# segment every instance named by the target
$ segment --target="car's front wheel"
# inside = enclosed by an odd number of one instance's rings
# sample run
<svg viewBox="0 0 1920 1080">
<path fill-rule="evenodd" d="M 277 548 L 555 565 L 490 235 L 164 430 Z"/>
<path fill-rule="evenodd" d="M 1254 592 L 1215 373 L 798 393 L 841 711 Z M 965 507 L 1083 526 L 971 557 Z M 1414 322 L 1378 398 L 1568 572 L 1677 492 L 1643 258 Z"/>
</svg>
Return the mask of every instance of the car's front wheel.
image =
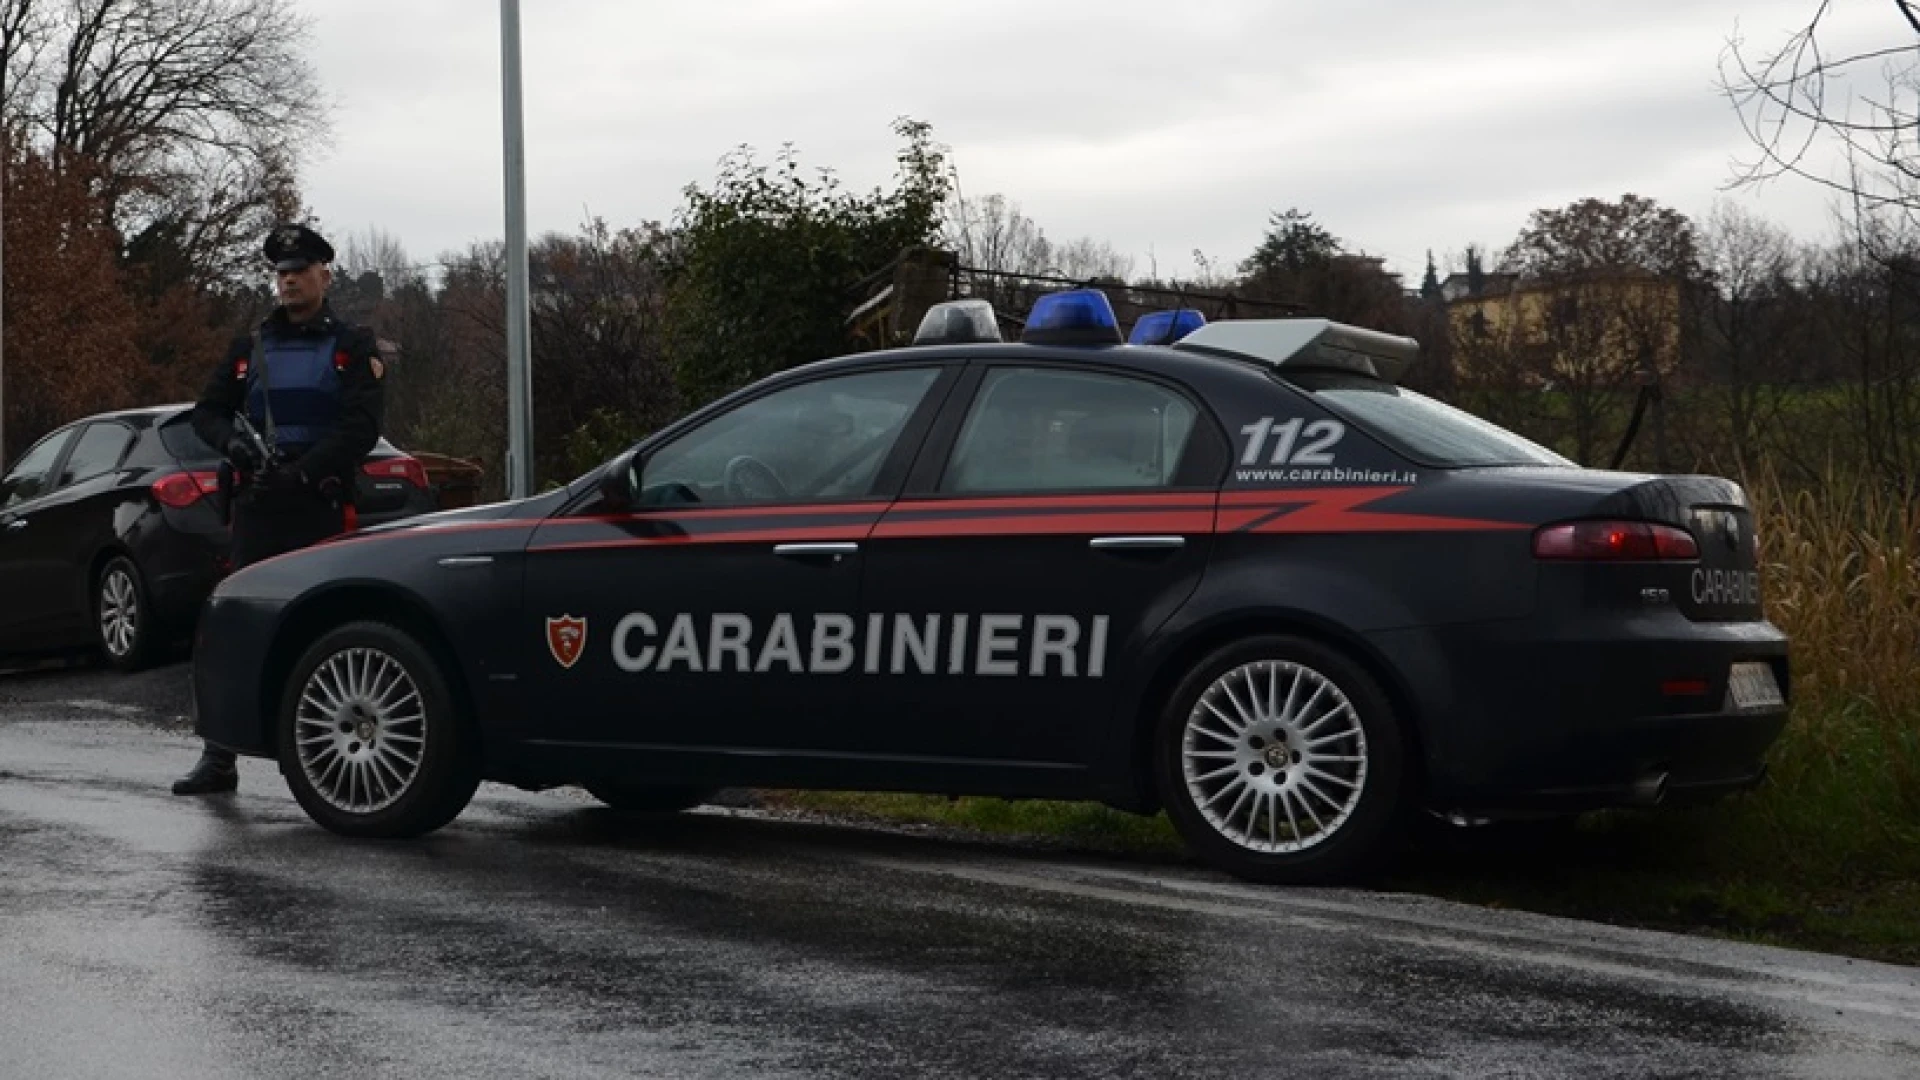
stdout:
<svg viewBox="0 0 1920 1080">
<path fill-rule="evenodd" d="M 293 795 L 310 817 L 333 832 L 356 837 L 397 838 L 424 834 L 451 822 L 469 802 L 480 779 L 470 729 L 433 654 L 409 632 L 382 622 L 355 622 L 330 631 L 313 644 L 295 665 L 283 696 L 279 733 L 280 762 Z"/>
<path fill-rule="evenodd" d="M 598 800 L 616 811 L 640 814 L 670 814 L 693 808 L 707 802 L 716 793 L 713 789 L 688 786 L 645 784 L 614 780 L 599 780 L 584 784 L 585 789 Z"/>
<path fill-rule="evenodd" d="M 152 652 L 152 641 L 156 634 L 143 578 L 136 564 L 127 556 L 115 556 L 103 567 L 96 582 L 94 604 L 99 644 L 108 662 L 121 671 L 135 671 L 146 665 Z"/>
<path fill-rule="evenodd" d="M 1387 852 L 1404 803 L 1405 757 L 1403 738 L 1389 699 L 1370 675 L 1343 654 L 1310 639 L 1275 635 L 1250 638 L 1217 650 L 1194 667 L 1175 690 L 1156 730 L 1156 761 L 1162 800 L 1176 829 L 1199 855 L 1228 872 L 1252 880 L 1289 884 L 1327 884 L 1349 879 L 1375 866 Z"/>
</svg>

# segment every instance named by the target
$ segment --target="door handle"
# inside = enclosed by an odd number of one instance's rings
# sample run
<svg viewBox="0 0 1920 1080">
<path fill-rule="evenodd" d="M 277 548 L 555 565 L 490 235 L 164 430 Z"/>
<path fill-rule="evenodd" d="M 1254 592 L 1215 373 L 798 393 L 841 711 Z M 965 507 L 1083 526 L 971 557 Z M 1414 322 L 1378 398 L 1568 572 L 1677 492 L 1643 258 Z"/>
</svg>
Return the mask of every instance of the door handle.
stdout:
<svg viewBox="0 0 1920 1080">
<path fill-rule="evenodd" d="M 776 555 L 793 558 L 806 558 L 831 557 L 836 559 L 857 553 L 859 544 L 851 542 L 815 542 L 811 543 L 788 543 L 776 544 L 773 549 Z"/>
<path fill-rule="evenodd" d="M 1170 550 L 1182 548 L 1185 543 L 1185 536 L 1129 536 L 1097 537 L 1090 540 L 1090 547 L 1095 550 L 1106 551 Z"/>
<path fill-rule="evenodd" d="M 29 523 L 28 519 L 22 518 L 16 518 L 6 523 L 5 527 L 7 531 L 12 532 L 19 531 L 27 528 Z"/>
<path fill-rule="evenodd" d="M 437 560 L 437 565 L 443 568 L 452 569 L 457 569 L 481 567 L 492 564 L 494 560 L 492 556 L 481 555 L 477 556 L 453 556 L 443 557 Z"/>
</svg>

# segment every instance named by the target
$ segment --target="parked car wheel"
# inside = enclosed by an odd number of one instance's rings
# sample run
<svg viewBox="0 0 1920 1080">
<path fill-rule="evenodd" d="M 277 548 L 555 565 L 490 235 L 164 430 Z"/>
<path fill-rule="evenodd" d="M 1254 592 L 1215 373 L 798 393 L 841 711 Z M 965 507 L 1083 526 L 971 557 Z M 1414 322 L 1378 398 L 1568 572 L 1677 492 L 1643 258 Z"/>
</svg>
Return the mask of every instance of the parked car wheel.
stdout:
<svg viewBox="0 0 1920 1080">
<path fill-rule="evenodd" d="M 103 567 L 95 583 L 94 610 L 100 647 L 109 664 L 122 671 L 136 671 L 148 664 L 154 649 L 154 640 L 158 635 L 144 580 L 136 564 L 127 556 L 116 556 Z"/>
<path fill-rule="evenodd" d="M 703 804 L 715 795 L 715 789 L 708 788 L 631 783 L 622 781 L 595 781 L 583 785 L 588 792 L 612 809 L 628 813 L 667 814 L 680 812 Z"/>
<path fill-rule="evenodd" d="M 1283 884 L 1325 884 L 1350 879 L 1374 867 L 1387 852 L 1405 800 L 1405 745 L 1390 702 L 1373 678 L 1346 656 L 1315 641 L 1292 636 L 1260 636 L 1223 647 L 1203 660 L 1180 682 L 1161 717 L 1156 740 L 1156 760 L 1162 800 L 1175 827 L 1194 850 L 1213 864 L 1246 879 Z"/>
<path fill-rule="evenodd" d="M 296 665 L 286 687 L 280 712 L 279 753 L 290 789 L 307 814 L 326 829 L 353 837 L 402 838 L 428 833 L 452 821 L 472 798 L 479 778 L 470 725 L 457 706 L 438 662 L 420 640 L 400 629 L 381 622 L 356 622 L 332 630 L 311 646 Z"/>
</svg>

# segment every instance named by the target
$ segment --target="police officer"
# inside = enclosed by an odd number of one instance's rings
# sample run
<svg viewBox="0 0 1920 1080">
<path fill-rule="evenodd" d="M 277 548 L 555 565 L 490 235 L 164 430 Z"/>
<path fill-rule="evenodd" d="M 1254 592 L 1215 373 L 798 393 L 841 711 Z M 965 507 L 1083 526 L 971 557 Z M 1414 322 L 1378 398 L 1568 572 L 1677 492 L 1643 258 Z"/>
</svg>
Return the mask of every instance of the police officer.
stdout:
<svg viewBox="0 0 1920 1080">
<path fill-rule="evenodd" d="M 226 456 L 233 477 L 231 561 L 236 569 L 346 532 L 351 522 L 355 472 L 378 440 L 383 409 L 383 371 L 372 333 L 337 318 L 326 298 L 332 279 L 333 248 L 318 234 L 301 224 L 276 227 L 263 247 L 274 272 L 279 305 L 252 334 L 235 339 L 203 391 L 192 414 L 192 426 L 201 439 Z M 172 785 L 175 795 L 193 795 L 232 791 L 238 786 L 235 753 L 207 742 L 195 767 Z"/>
</svg>

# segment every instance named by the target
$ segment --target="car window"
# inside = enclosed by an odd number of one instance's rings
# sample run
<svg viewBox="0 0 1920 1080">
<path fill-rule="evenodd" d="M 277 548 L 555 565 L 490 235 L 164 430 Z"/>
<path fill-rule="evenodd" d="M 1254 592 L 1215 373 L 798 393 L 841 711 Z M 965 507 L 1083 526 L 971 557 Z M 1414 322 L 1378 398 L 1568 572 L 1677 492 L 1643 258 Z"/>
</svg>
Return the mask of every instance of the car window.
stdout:
<svg viewBox="0 0 1920 1080">
<path fill-rule="evenodd" d="M 1173 484 L 1197 420 L 1197 409 L 1184 397 L 1153 382 L 1117 375 L 1034 368 L 1005 368 L 992 371 L 983 380 L 941 480 L 940 490 L 949 492 L 1072 491 L 1167 487 Z"/>
<path fill-rule="evenodd" d="M 1329 372 L 1291 374 L 1286 380 L 1353 424 L 1417 462 L 1436 467 L 1532 465 L 1572 466 L 1573 462 L 1514 433 L 1458 409 L 1405 388 L 1366 377 Z"/>
<path fill-rule="evenodd" d="M 731 504 L 859 498 L 869 494 L 877 474 L 911 416 L 938 375 L 936 368 L 902 368 L 829 377 L 778 390 L 739 406 L 696 427 L 650 455 L 644 465 L 641 502 L 648 505 Z"/>
<path fill-rule="evenodd" d="M 183 464 L 216 463 L 221 457 L 220 452 L 205 443 L 191 426 L 191 413 L 184 413 L 162 424 L 159 431 L 161 443 L 168 453 Z"/>
<path fill-rule="evenodd" d="M 117 467 L 132 437 L 132 432 L 125 426 L 117 423 L 103 422 L 89 425 L 78 439 L 62 470 L 59 487 L 72 485 L 106 474 Z"/>
<path fill-rule="evenodd" d="M 52 469 L 73 433 L 72 428 L 55 433 L 33 447 L 18 460 L 0 483 L 0 510 L 37 497 L 51 490 L 50 477 Z"/>
</svg>

